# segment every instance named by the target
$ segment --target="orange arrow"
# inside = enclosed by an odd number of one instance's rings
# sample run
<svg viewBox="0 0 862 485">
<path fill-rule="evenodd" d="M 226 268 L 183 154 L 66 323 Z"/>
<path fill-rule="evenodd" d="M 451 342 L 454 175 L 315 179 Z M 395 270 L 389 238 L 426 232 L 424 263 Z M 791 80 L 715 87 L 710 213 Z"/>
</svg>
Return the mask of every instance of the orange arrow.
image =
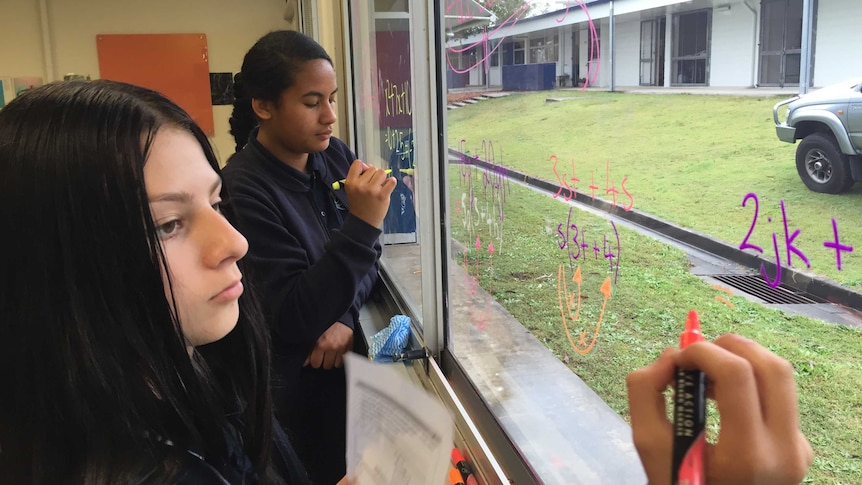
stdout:
<svg viewBox="0 0 862 485">
<path fill-rule="evenodd" d="M 577 321 L 579 317 L 580 305 L 580 293 L 582 281 L 580 270 L 580 265 L 571 279 L 578 284 L 578 292 L 577 296 L 578 302 L 577 308 L 575 316 L 571 315 L 572 300 L 575 294 L 568 294 L 565 278 L 565 269 L 562 263 L 558 269 L 558 299 L 565 332 L 572 348 L 581 355 L 585 355 L 590 352 L 595 345 L 602 324 L 607 302 L 611 298 L 612 292 L 612 286 L 610 277 L 607 277 L 601 286 L 600 291 L 604 297 L 599 319 L 597 323 L 590 343 L 586 344 L 586 331 L 581 331 L 578 342 L 576 345 L 569 329 L 567 320 Z M 565 317 L 568 312 L 568 319 Z"/>
</svg>

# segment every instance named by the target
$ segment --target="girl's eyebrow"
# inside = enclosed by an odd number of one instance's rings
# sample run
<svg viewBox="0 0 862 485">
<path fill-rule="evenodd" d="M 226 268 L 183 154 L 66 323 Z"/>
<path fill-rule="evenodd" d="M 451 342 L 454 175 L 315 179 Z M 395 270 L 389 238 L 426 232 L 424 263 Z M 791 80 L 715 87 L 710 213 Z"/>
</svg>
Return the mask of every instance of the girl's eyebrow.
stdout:
<svg viewBox="0 0 862 485">
<path fill-rule="evenodd" d="M 190 192 L 169 192 L 161 194 L 149 198 L 149 203 L 164 202 L 168 202 L 189 203 L 195 198 Z M 222 182 L 220 178 L 212 186 L 210 193 L 216 193 L 221 191 Z"/>
<path fill-rule="evenodd" d="M 311 96 L 318 97 L 327 97 L 324 94 L 317 91 L 310 91 L 306 93 L 301 97 L 307 97 Z M 330 95 L 336 94 L 339 88 L 335 88 Z"/>
</svg>

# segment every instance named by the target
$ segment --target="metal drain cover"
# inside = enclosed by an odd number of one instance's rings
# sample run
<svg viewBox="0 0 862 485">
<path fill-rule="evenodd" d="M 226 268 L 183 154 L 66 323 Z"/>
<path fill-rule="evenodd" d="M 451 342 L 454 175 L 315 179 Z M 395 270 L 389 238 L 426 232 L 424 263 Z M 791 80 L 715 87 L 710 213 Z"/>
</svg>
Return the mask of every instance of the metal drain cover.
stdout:
<svg viewBox="0 0 862 485">
<path fill-rule="evenodd" d="M 823 299 L 805 292 L 781 283 L 778 287 L 771 288 L 761 275 L 709 275 L 710 277 L 723 283 L 733 288 L 758 298 L 769 304 L 810 304 L 827 303 Z"/>
</svg>

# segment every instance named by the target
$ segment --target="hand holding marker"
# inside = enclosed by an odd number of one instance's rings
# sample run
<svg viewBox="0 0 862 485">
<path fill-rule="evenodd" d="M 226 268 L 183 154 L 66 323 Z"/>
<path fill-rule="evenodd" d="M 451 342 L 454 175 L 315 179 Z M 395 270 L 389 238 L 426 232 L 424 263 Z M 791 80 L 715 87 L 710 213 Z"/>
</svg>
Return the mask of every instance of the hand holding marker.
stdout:
<svg viewBox="0 0 862 485">
<path fill-rule="evenodd" d="M 342 179 L 332 183 L 333 190 L 339 190 L 344 187 L 344 183 L 346 179 Z M 415 169 L 411 168 L 400 169 L 401 174 L 413 176 Z M 387 175 L 391 175 L 393 169 L 386 169 L 385 172 Z"/>
<path fill-rule="evenodd" d="M 675 378 L 672 469 L 672 485 L 704 485 L 703 460 L 705 441 L 706 382 L 704 373 L 696 369 L 689 370 L 677 368 Z M 704 341 L 697 312 L 691 309 L 688 316 L 684 332 L 680 335 L 680 350 L 684 349 L 692 343 Z"/>
</svg>

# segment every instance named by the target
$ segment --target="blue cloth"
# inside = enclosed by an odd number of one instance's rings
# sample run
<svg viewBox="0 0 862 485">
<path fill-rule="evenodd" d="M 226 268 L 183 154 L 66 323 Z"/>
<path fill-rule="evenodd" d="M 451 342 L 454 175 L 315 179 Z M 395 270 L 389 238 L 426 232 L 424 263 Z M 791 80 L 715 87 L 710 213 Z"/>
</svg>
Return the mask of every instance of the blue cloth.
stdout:
<svg viewBox="0 0 862 485">
<path fill-rule="evenodd" d="M 408 345 L 411 331 L 410 322 L 410 318 L 404 315 L 395 315 L 390 320 L 390 324 L 384 329 L 372 336 L 369 354 L 374 361 L 381 362 L 393 362 L 396 355 L 404 352 Z"/>
</svg>

